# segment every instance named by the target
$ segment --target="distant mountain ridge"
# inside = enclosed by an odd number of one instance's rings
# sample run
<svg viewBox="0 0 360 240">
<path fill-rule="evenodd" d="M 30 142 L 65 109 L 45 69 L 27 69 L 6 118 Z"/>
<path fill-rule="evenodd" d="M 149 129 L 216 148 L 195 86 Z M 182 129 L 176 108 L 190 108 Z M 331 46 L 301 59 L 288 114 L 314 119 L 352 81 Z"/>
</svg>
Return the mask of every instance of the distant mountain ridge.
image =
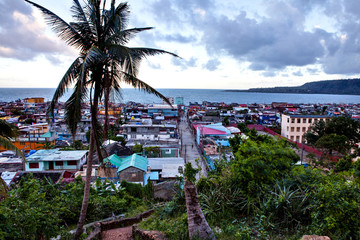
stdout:
<svg viewBox="0 0 360 240">
<path fill-rule="evenodd" d="M 262 88 L 251 88 L 247 90 L 225 90 L 228 91 L 251 92 L 275 93 L 286 93 L 309 94 L 333 94 L 356 95 L 360 95 L 360 78 L 355 79 L 350 79 L 332 80 L 328 80 L 313 82 L 305 83 L 304 85 L 296 87 L 284 87 Z"/>
</svg>

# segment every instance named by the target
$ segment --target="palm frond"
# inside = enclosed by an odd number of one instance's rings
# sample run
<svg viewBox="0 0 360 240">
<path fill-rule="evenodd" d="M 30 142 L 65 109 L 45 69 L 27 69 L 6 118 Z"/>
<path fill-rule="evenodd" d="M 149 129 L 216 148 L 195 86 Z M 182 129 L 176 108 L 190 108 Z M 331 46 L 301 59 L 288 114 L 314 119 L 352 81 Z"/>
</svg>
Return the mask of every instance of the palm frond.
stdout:
<svg viewBox="0 0 360 240">
<path fill-rule="evenodd" d="M 90 47 L 90 43 L 88 39 L 87 39 L 76 31 L 73 27 L 51 11 L 31 1 L 27 0 L 24 0 L 39 9 L 43 14 L 44 15 L 45 21 L 59 37 L 60 38 L 65 41 L 68 45 L 73 46 L 82 50 L 88 49 Z"/>
<path fill-rule="evenodd" d="M 108 26 L 109 29 L 106 28 L 105 31 L 109 31 L 108 35 L 107 33 L 106 43 L 107 45 L 112 44 L 125 44 L 131 39 L 136 36 L 135 35 L 135 34 L 140 32 L 153 29 L 152 27 L 140 28 L 135 28 L 123 30 L 120 30 L 116 28 L 112 29 L 112 26 Z M 106 34 L 107 32 L 103 33 Z"/>
<path fill-rule="evenodd" d="M 71 8 L 71 10 L 73 14 L 72 16 L 73 18 L 76 22 L 76 27 L 74 27 L 79 33 L 86 36 L 91 39 L 91 42 L 95 41 L 94 36 L 97 34 L 93 32 L 91 27 L 88 21 L 88 17 L 85 13 L 81 5 L 78 0 L 73 0 L 73 5 Z"/>
<path fill-rule="evenodd" d="M 81 112 L 82 104 L 87 98 L 88 94 L 88 90 L 85 84 L 84 84 L 80 81 L 78 81 L 75 87 L 74 91 L 71 96 L 67 101 L 65 107 L 65 121 L 69 129 L 73 136 L 75 136 L 77 129 L 78 124 L 81 119 Z"/>
<path fill-rule="evenodd" d="M 18 130 L 17 126 L 14 125 L 9 123 L 4 120 L 0 119 L 0 136 L 5 137 L 3 138 L 9 139 L 14 138 L 18 136 Z"/>
<path fill-rule="evenodd" d="M 18 156 L 20 156 L 26 163 L 26 160 L 23 154 L 11 141 L 4 137 L 0 135 L 0 146 L 6 149 L 14 151 Z"/>
<path fill-rule="evenodd" d="M 162 99 L 171 106 L 173 106 L 172 105 L 168 99 L 169 98 L 167 98 L 155 89 L 146 83 L 134 76 L 126 72 L 122 72 L 123 76 L 123 78 L 122 78 L 124 82 L 140 90 L 142 90 L 147 93 L 152 94 Z"/>
<path fill-rule="evenodd" d="M 58 101 L 79 76 L 79 75 L 81 68 L 82 60 L 79 56 L 71 65 L 61 80 L 55 92 L 52 100 L 47 111 L 47 115 L 53 117 L 53 113 L 56 105 Z"/>
<path fill-rule="evenodd" d="M 134 56 L 141 58 L 147 57 L 148 56 L 152 56 L 162 54 L 169 54 L 175 57 L 179 57 L 180 58 L 178 55 L 170 52 L 158 49 L 146 48 L 129 48 L 129 52 Z"/>
</svg>

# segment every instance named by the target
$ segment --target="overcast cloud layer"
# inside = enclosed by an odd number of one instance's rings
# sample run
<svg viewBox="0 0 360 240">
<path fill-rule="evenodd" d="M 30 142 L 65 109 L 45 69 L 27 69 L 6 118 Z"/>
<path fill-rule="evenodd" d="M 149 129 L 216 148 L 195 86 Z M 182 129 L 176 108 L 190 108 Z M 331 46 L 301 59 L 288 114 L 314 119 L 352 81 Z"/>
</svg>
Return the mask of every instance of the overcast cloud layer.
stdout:
<svg viewBox="0 0 360 240">
<path fill-rule="evenodd" d="M 177 71 L 197 71 L 210 74 L 219 71 L 227 71 L 226 78 L 231 78 L 232 69 L 240 69 L 262 77 L 302 78 L 320 74 L 327 75 L 329 80 L 334 76 L 341 76 L 345 78 L 357 77 L 360 71 L 360 0 L 279 0 L 265 1 L 255 0 L 250 3 L 241 3 L 235 0 L 230 1 L 210 0 L 148 0 L 146 1 L 130 1 L 132 12 L 130 25 L 138 27 L 155 26 L 154 30 L 142 34 L 136 39 L 136 43 L 149 47 L 164 48 L 180 55 L 183 59 L 167 59 L 166 63 L 157 61 L 147 64 L 148 68 L 158 71 L 165 70 L 169 64 Z M 49 60 L 55 63 L 58 55 L 67 54 L 61 44 L 52 36 L 46 34 L 44 26 L 40 24 L 34 13 L 34 9 L 21 0 L 0 0 L 0 57 L 18 59 L 24 61 L 34 60 L 39 56 L 44 56 Z M 58 9 L 61 15 L 64 9 Z M 51 3 L 45 7 L 51 8 Z M 234 65 L 227 64 L 234 61 Z M 40 4 L 45 1 L 38 0 Z"/>
</svg>

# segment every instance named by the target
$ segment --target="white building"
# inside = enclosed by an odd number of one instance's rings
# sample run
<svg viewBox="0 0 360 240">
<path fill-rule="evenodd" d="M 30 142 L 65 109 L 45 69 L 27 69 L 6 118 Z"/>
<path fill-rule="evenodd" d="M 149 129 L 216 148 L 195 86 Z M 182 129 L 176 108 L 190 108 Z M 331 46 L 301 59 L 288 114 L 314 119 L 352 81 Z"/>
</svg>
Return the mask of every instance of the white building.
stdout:
<svg viewBox="0 0 360 240">
<path fill-rule="evenodd" d="M 285 137 L 293 141 L 300 142 L 304 142 L 305 140 L 303 137 L 304 133 L 308 131 L 311 125 L 320 120 L 329 121 L 327 120 L 331 118 L 329 116 L 319 115 L 287 115 L 283 114 L 281 118 L 281 136 Z"/>
</svg>

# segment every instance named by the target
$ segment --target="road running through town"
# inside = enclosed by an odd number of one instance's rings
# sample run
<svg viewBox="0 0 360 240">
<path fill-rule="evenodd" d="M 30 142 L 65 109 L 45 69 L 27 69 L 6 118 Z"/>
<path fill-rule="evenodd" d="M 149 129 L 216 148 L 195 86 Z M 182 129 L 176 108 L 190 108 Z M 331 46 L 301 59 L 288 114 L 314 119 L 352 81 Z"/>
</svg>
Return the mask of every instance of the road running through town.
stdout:
<svg viewBox="0 0 360 240">
<path fill-rule="evenodd" d="M 201 171 L 197 174 L 196 178 L 198 179 L 202 176 L 207 176 L 207 172 L 206 165 L 200 153 L 189 125 L 188 123 L 187 116 L 187 112 L 186 112 L 180 116 L 179 126 L 179 130 L 181 138 L 182 147 L 181 148 L 181 156 L 184 158 L 185 162 L 190 162 L 194 168 L 201 168 Z"/>
</svg>

